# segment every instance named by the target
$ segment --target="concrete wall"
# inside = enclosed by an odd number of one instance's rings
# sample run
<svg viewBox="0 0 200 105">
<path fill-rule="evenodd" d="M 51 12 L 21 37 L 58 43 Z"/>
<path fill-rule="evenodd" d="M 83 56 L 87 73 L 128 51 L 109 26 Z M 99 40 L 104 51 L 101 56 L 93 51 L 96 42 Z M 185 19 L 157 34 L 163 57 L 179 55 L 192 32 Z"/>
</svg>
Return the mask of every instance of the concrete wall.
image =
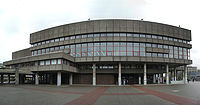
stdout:
<svg viewBox="0 0 200 105">
<path fill-rule="evenodd" d="M 191 31 L 187 29 L 182 28 L 160 23 L 144 21 L 134 20 L 113 19 L 107 19 L 109 20 L 93 20 L 80 22 L 68 24 L 50 28 L 33 33 L 30 36 L 30 42 L 31 44 L 37 42 L 60 37 L 73 35 L 82 34 L 92 33 L 105 32 L 123 32 L 144 33 L 151 34 L 168 36 L 183 39 L 191 41 Z"/>
<path fill-rule="evenodd" d="M 18 51 L 12 53 L 12 59 L 15 59 L 24 57 L 31 56 L 31 52 L 30 48 L 26 48 L 28 49 L 25 49 Z"/>
</svg>

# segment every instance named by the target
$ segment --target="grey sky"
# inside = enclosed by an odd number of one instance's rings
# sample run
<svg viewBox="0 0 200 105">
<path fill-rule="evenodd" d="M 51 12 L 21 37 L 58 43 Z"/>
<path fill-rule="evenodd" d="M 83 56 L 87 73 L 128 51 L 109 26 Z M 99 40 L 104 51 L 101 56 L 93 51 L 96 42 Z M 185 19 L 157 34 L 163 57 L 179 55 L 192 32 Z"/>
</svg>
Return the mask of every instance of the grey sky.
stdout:
<svg viewBox="0 0 200 105">
<path fill-rule="evenodd" d="M 12 52 L 26 48 L 30 47 L 29 42 L 29 34 L 40 30 L 54 26 L 75 22 L 88 20 L 88 18 L 93 19 L 119 18 L 124 19 L 133 19 L 137 20 L 144 19 L 144 20 L 168 24 L 176 26 L 180 25 L 181 27 L 193 30 L 192 31 L 192 41 L 193 47 L 191 51 L 191 57 L 193 61 L 194 65 L 200 66 L 198 63 L 200 60 L 199 38 L 199 31 L 200 15 L 198 14 L 200 9 L 200 1 L 196 0 L 2 0 L 0 4 L 0 56 L 0 62 L 11 60 Z"/>
</svg>

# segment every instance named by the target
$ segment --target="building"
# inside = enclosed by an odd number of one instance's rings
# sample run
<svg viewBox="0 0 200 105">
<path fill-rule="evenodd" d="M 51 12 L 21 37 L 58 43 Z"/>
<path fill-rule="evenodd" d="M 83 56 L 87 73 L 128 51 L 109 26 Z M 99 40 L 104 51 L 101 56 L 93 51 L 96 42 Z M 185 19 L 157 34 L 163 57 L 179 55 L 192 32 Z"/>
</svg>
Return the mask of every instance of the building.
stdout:
<svg viewBox="0 0 200 105">
<path fill-rule="evenodd" d="M 183 28 L 159 23 L 135 20 L 111 19 L 105 20 L 91 20 L 58 26 L 46 29 L 30 34 L 30 41 L 31 47 L 12 53 L 12 60 L 3 63 L 8 67 L 15 68 L 17 72 L 20 68 L 26 71 L 32 71 L 35 83 L 36 84 L 56 84 L 59 86 L 62 84 L 94 84 L 92 85 L 101 84 L 112 84 L 121 85 L 125 83 L 128 84 L 141 84 L 164 83 L 168 84 L 172 80 L 169 77 L 169 73 L 173 74 L 177 67 L 184 66 L 184 70 L 181 71 L 184 73 L 183 79 L 187 81 L 187 65 L 192 64 L 192 60 L 190 58 L 190 50 L 193 46 L 190 44 L 191 38 L 191 31 Z M 16 76 L 16 80 L 18 80 L 18 76 Z M 23 74 L 22 78 L 26 76 Z M 164 72 L 165 76 L 162 76 Z"/>
</svg>

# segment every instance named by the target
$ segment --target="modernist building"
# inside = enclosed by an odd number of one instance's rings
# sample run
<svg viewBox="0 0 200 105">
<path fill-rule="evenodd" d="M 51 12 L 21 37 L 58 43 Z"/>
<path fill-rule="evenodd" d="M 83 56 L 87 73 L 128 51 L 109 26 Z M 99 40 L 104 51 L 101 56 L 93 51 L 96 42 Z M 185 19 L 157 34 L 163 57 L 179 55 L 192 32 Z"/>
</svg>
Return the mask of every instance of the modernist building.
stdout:
<svg viewBox="0 0 200 105">
<path fill-rule="evenodd" d="M 177 67 L 184 66 L 184 74 L 183 79 L 187 81 L 187 72 L 186 66 L 193 63 L 190 59 L 190 50 L 192 47 L 190 43 L 191 39 L 191 31 L 183 28 L 159 23 L 145 21 L 133 20 L 111 19 L 105 20 L 92 20 L 68 24 L 45 29 L 31 34 L 30 37 L 30 41 L 31 47 L 26 49 L 15 52 L 12 55 L 12 60 L 3 63 L 8 67 L 15 68 L 17 72 L 19 70 L 31 71 L 34 74 L 35 84 L 56 84 L 59 86 L 62 84 L 94 84 L 92 85 L 101 84 L 115 84 L 120 85 L 125 82 L 127 84 L 145 84 L 159 83 L 163 82 L 169 84 L 170 80 L 169 73 L 175 73 Z M 165 78 L 159 79 L 159 78 L 163 77 L 162 73 L 165 73 Z"/>
</svg>

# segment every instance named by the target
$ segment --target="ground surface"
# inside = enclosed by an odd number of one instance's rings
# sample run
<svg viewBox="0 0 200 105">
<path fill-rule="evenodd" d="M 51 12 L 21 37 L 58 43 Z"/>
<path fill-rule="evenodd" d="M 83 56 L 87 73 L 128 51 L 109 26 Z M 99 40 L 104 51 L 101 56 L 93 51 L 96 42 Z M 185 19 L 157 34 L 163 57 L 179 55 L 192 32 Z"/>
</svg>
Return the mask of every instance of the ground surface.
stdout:
<svg viewBox="0 0 200 105">
<path fill-rule="evenodd" d="M 0 85 L 0 105 L 200 105 L 200 83 L 196 82 L 197 83 L 191 83 L 184 85 L 156 85 L 138 86 L 132 85 L 134 86 L 95 86 L 97 87 L 89 86 L 64 86 L 58 87 L 50 85 L 37 85 L 39 86 L 31 85 L 20 85 L 16 86 L 12 85 Z"/>
</svg>

